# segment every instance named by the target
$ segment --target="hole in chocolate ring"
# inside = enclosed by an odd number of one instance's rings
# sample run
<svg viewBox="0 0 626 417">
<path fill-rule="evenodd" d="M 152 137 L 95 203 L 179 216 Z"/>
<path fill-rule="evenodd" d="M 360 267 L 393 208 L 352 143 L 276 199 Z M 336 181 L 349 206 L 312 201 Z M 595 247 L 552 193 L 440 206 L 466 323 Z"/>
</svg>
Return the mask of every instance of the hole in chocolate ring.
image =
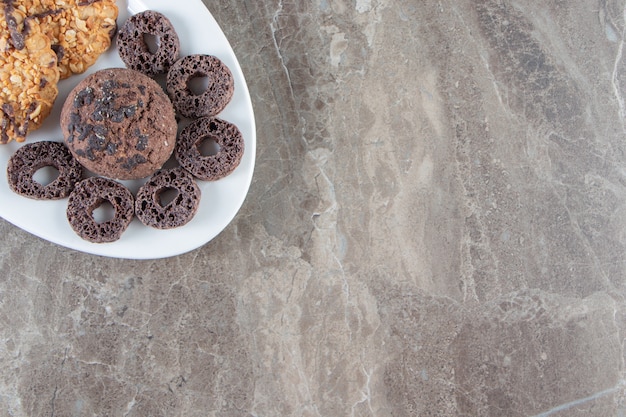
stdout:
<svg viewBox="0 0 626 417">
<path fill-rule="evenodd" d="M 156 191 L 156 199 L 161 207 L 165 207 L 172 203 L 178 197 L 180 193 L 178 189 L 171 187 L 166 186 Z"/>
<path fill-rule="evenodd" d="M 206 157 L 215 156 L 221 151 L 221 147 L 217 140 L 214 136 L 210 135 L 205 135 L 200 138 L 196 143 L 197 149 L 201 156 Z"/>
<path fill-rule="evenodd" d="M 34 173 L 32 177 L 33 181 L 45 187 L 49 185 L 58 179 L 60 175 L 60 172 L 57 166 L 49 164 L 51 165 L 43 165 L 37 168 Z"/>
<path fill-rule="evenodd" d="M 110 221 L 115 218 L 116 211 L 115 207 L 109 200 L 105 199 L 101 199 L 96 202 L 94 209 L 91 211 L 91 215 L 94 220 L 97 224 L 102 224 Z"/>
<path fill-rule="evenodd" d="M 150 33 L 143 33 L 142 35 L 143 41 L 147 48 L 148 52 L 152 54 L 156 54 L 159 49 L 161 45 L 161 36 Z"/>
<path fill-rule="evenodd" d="M 210 78 L 204 73 L 198 72 L 188 78 L 187 83 L 187 88 L 193 96 L 198 96 L 203 95 L 209 88 Z"/>
</svg>

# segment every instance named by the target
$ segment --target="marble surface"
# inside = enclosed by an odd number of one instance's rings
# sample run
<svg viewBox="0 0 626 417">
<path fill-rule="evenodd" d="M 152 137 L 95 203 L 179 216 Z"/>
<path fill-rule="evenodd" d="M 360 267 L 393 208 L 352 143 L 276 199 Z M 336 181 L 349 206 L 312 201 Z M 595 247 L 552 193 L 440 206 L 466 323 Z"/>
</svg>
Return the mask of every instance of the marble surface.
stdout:
<svg viewBox="0 0 626 417">
<path fill-rule="evenodd" d="M 624 0 L 312 0 L 267 0 L 247 1 L 205 0 L 229 38 L 247 78 L 257 118 L 258 156 L 254 179 L 247 200 L 232 224 L 211 243 L 179 257 L 146 262 L 95 257 L 55 246 L 0 220 L 0 416 L 617 416 L 626 416 L 625 342 L 626 322 L 626 5 Z"/>
</svg>

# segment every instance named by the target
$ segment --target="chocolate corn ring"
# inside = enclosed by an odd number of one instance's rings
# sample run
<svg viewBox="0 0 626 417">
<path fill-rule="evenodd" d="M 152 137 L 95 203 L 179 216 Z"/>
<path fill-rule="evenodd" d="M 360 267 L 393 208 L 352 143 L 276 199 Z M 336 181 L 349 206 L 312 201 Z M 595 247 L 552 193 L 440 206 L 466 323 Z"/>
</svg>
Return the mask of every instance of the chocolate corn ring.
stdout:
<svg viewBox="0 0 626 417">
<path fill-rule="evenodd" d="M 183 129 L 177 141 L 175 149 L 175 157 L 180 165 L 199 179 L 210 181 L 217 180 L 226 176 L 233 172 L 240 162 L 244 152 L 244 142 L 243 137 L 236 125 L 218 118 L 205 117 L 194 121 Z M 203 155 L 201 151 L 202 144 L 206 140 L 212 140 L 220 148 L 214 155 Z"/>
<path fill-rule="evenodd" d="M 83 239 L 95 243 L 103 243 L 117 241 L 129 225 L 134 216 L 134 198 L 130 191 L 122 184 L 113 180 L 101 177 L 90 177 L 78 183 L 70 195 L 66 212 L 68 220 L 73 230 Z M 94 217 L 94 211 L 106 202 L 110 203 L 114 210 L 113 218 L 99 223 Z"/>
<path fill-rule="evenodd" d="M 41 141 L 27 144 L 19 148 L 10 158 L 7 165 L 7 175 L 10 188 L 15 192 L 23 196 L 34 199 L 61 199 L 67 197 L 74 188 L 76 183 L 81 180 L 83 171 L 82 167 L 62 142 Z M 58 176 L 51 182 L 45 185 L 41 184 L 34 179 L 35 172 L 44 167 L 54 167 L 58 172 Z"/>
<path fill-rule="evenodd" d="M 198 208 L 201 196 L 201 192 L 192 175 L 180 167 L 158 171 L 140 188 L 137 194 L 135 204 L 135 214 L 142 223 L 148 226 L 160 229 L 169 229 L 183 226 L 193 218 Z M 166 204 L 161 203 L 161 195 L 168 190 L 172 190 L 177 193 L 174 198 Z"/>
<path fill-rule="evenodd" d="M 187 118 L 196 118 L 208 116 L 214 116 L 221 112 L 231 100 L 234 93 L 234 80 L 230 70 L 219 58 L 209 55 L 196 54 L 183 57 L 171 66 L 167 74 L 166 85 L 171 101 L 178 113 Z M 194 78 L 201 78 L 206 77 L 208 82 L 206 89 L 198 94 L 192 91 L 190 84 Z"/>
<path fill-rule="evenodd" d="M 127 67 L 151 76 L 166 73 L 173 63 L 177 61 L 179 57 L 180 44 L 178 36 L 172 24 L 167 17 L 156 11 L 148 10 L 134 15 L 127 19 L 118 32 L 117 41 L 117 47 L 120 57 Z M 155 37 L 157 42 L 156 50 L 152 51 L 145 39 L 145 35 L 151 35 Z"/>
</svg>

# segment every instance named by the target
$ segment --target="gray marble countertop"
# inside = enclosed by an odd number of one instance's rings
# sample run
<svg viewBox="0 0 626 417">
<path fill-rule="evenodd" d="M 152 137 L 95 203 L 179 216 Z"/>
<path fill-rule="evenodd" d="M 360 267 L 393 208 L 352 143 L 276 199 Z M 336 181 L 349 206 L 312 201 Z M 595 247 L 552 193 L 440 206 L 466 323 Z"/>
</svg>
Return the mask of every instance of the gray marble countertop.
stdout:
<svg viewBox="0 0 626 417">
<path fill-rule="evenodd" d="M 247 1 L 205 0 L 230 41 L 247 79 L 256 116 L 258 146 L 254 178 L 245 204 L 232 223 L 209 244 L 178 257 L 147 261 L 111 259 L 80 253 L 52 244 L 0 220 L 0 416 L 543 416 L 626 416 L 625 342 L 626 320 L 626 69 L 625 0 L 313 0 L 265 0 Z"/>
</svg>

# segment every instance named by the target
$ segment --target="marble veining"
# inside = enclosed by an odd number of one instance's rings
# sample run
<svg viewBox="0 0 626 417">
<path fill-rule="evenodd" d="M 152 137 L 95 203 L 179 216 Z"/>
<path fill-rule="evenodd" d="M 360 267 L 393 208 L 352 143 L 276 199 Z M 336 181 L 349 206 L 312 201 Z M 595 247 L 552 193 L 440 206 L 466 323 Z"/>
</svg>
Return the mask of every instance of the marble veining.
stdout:
<svg viewBox="0 0 626 417">
<path fill-rule="evenodd" d="M 206 246 L 175 258 L 147 261 L 100 258 L 57 247 L 0 220 L 0 416 L 492 416 L 496 417 L 626 416 L 625 334 L 626 330 L 626 56 L 626 3 L 622 0 L 445 0 L 417 2 L 406 0 L 262 0 L 251 2 L 204 0 L 235 49 L 249 86 L 257 122 L 258 149 L 254 181 L 242 210 L 224 232 Z"/>
</svg>

